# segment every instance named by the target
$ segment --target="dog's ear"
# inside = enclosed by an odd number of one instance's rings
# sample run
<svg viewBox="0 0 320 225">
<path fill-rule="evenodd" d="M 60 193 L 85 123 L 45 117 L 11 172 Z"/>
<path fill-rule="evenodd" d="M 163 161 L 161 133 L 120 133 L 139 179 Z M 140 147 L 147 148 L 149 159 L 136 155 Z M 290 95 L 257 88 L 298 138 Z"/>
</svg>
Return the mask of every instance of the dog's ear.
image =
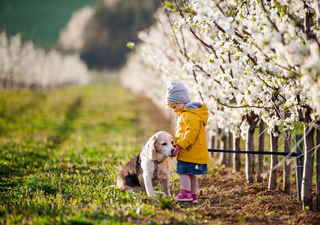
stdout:
<svg viewBox="0 0 320 225">
<path fill-rule="evenodd" d="M 145 153 L 147 157 L 151 160 L 155 160 L 156 154 L 156 150 L 155 146 L 156 142 L 156 137 L 154 136 L 152 136 L 148 141 L 145 146 Z"/>
<path fill-rule="evenodd" d="M 170 134 L 169 134 L 173 142 L 174 144 L 175 142 L 175 138 Z"/>
</svg>

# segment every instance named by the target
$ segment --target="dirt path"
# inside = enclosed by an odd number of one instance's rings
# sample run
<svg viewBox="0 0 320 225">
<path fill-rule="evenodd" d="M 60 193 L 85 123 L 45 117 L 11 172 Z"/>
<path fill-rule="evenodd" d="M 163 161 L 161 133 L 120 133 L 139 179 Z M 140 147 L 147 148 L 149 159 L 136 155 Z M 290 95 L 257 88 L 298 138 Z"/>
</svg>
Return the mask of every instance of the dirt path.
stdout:
<svg viewBox="0 0 320 225">
<path fill-rule="evenodd" d="M 224 169 L 216 169 L 213 175 L 199 176 L 199 188 L 201 194 L 197 211 L 204 217 L 208 218 L 208 223 L 220 224 L 320 224 L 320 212 L 313 211 L 301 210 L 302 206 L 301 202 L 297 202 L 296 187 L 295 181 L 291 181 L 291 190 L 290 194 L 283 193 L 281 189 L 282 181 L 278 182 L 279 189 L 272 191 L 268 191 L 268 184 L 266 180 L 262 183 L 247 184 L 244 172 L 232 173 L 229 167 Z M 190 203 L 184 203 L 186 207 L 195 207 Z M 179 209 L 174 209 L 178 211 Z"/>
</svg>

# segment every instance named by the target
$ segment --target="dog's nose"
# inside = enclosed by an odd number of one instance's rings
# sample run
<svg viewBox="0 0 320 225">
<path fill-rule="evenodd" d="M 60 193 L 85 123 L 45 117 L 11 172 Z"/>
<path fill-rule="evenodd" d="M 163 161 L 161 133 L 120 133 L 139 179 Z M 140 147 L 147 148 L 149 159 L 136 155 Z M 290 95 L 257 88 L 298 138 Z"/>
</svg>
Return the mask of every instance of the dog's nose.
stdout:
<svg viewBox="0 0 320 225">
<path fill-rule="evenodd" d="M 172 149 L 171 152 L 171 154 L 172 156 L 175 149 Z"/>
</svg>

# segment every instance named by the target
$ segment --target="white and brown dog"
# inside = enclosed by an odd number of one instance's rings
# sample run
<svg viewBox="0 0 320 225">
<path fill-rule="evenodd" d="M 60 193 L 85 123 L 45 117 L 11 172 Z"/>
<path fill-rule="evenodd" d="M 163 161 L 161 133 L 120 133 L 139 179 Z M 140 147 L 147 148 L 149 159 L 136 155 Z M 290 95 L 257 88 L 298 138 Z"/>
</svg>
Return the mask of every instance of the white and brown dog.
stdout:
<svg viewBox="0 0 320 225">
<path fill-rule="evenodd" d="M 117 179 L 116 186 L 123 191 L 133 191 L 134 188 L 138 192 L 142 191 L 147 193 L 150 197 L 151 195 L 155 196 L 156 194 L 153 187 L 158 185 L 161 181 L 166 195 L 171 195 L 170 192 L 169 181 L 170 183 L 169 172 L 169 166 L 168 157 L 173 157 L 174 145 L 174 138 L 168 133 L 164 131 L 160 131 L 153 135 L 147 142 L 143 147 L 142 151 L 134 158 L 128 162 L 125 166 L 120 172 Z"/>
</svg>

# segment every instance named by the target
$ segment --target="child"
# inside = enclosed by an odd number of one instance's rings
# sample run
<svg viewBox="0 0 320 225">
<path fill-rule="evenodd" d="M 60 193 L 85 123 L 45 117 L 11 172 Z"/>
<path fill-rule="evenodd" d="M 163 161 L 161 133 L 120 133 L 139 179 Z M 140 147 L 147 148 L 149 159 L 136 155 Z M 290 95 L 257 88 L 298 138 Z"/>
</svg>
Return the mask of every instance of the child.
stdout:
<svg viewBox="0 0 320 225">
<path fill-rule="evenodd" d="M 173 154 L 178 156 L 177 169 L 178 175 L 179 173 L 182 190 L 175 198 L 178 201 L 191 201 L 194 203 L 198 203 L 197 195 L 198 183 L 197 175 L 207 174 L 207 166 L 210 162 L 209 152 L 207 148 L 205 128 L 203 127 L 207 125 L 208 114 L 208 110 L 205 103 L 195 102 L 190 102 L 189 94 L 187 88 L 182 83 L 172 82 L 168 88 L 165 99 L 168 107 L 174 110 L 179 116 L 175 138 L 177 144 L 175 144 L 176 148 Z"/>
</svg>

